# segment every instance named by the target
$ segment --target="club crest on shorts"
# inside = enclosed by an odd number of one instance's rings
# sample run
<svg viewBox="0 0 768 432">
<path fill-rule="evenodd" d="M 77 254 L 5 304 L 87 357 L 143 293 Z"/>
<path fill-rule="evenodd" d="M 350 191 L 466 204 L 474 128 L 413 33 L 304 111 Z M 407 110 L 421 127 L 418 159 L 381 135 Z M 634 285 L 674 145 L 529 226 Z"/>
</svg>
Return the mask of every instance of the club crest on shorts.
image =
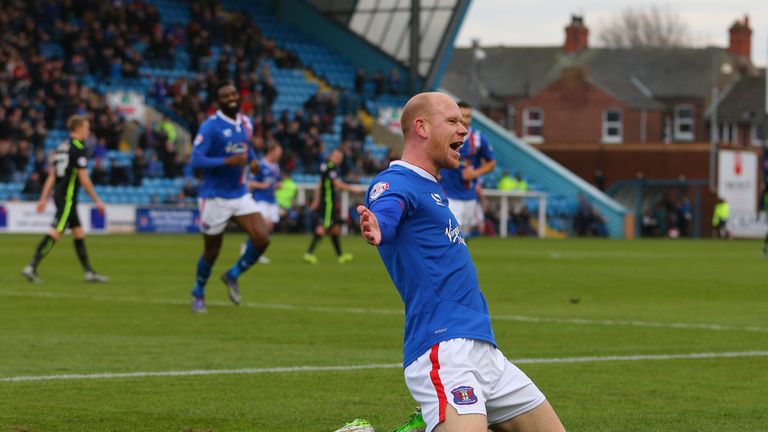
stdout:
<svg viewBox="0 0 768 432">
<path fill-rule="evenodd" d="M 376 199 L 388 189 L 389 189 L 389 184 L 386 182 L 379 182 L 372 187 L 369 195 L 369 199 L 372 201 Z"/>
<path fill-rule="evenodd" d="M 478 400 L 473 388 L 469 386 L 463 386 L 450 390 L 454 397 L 454 403 L 458 405 L 470 405 L 476 403 Z"/>
</svg>

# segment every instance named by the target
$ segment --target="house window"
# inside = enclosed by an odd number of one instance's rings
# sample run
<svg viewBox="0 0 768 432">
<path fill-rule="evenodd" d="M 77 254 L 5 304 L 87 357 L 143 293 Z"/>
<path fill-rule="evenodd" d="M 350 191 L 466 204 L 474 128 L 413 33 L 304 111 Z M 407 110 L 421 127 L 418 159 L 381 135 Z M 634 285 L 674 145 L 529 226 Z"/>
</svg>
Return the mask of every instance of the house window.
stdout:
<svg viewBox="0 0 768 432">
<path fill-rule="evenodd" d="M 737 127 L 733 124 L 722 124 L 721 129 L 721 143 L 732 144 L 737 143 Z"/>
<path fill-rule="evenodd" d="M 622 112 L 616 108 L 610 108 L 603 111 L 602 136 L 602 142 L 608 144 L 622 143 Z"/>
<path fill-rule="evenodd" d="M 753 125 L 751 128 L 751 141 L 752 145 L 757 146 L 762 146 L 766 142 L 765 125 Z"/>
<path fill-rule="evenodd" d="M 542 131 L 543 123 L 543 109 L 536 107 L 532 107 L 530 108 L 525 108 L 523 112 L 523 118 L 522 133 L 523 139 L 531 143 L 542 143 L 543 141 Z"/>
<path fill-rule="evenodd" d="M 693 141 L 694 137 L 694 126 L 693 105 L 677 105 L 674 109 L 674 139 L 677 141 Z"/>
</svg>

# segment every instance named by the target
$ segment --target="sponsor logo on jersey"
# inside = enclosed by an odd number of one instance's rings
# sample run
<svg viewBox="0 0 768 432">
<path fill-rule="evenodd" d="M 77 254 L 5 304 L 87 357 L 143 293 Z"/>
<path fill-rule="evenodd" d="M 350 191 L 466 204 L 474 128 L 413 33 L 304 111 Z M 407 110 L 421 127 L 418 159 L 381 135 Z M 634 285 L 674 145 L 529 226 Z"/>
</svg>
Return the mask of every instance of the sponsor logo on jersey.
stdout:
<svg viewBox="0 0 768 432">
<path fill-rule="evenodd" d="M 473 388 L 469 386 L 463 386 L 450 390 L 454 397 L 454 403 L 458 405 L 469 405 L 477 403 L 478 400 Z"/>
<path fill-rule="evenodd" d="M 379 182 L 372 187 L 370 192 L 369 195 L 369 199 L 372 201 L 376 200 L 378 197 L 382 195 L 385 191 L 389 189 L 389 184 L 386 182 Z"/>
<path fill-rule="evenodd" d="M 431 196 L 435 202 L 438 206 L 444 206 L 444 204 L 440 195 L 435 193 L 432 193 Z"/>
<path fill-rule="evenodd" d="M 228 142 L 225 148 L 225 153 L 228 154 L 237 154 L 244 153 L 246 150 L 245 145 L 239 142 Z"/>
<path fill-rule="evenodd" d="M 448 227 L 445 228 L 445 234 L 448 238 L 451 243 L 458 243 L 466 245 L 465 241 L 463 238 L 460 226 L 452 227 L 452 221 L 453 220 L 449 219 Z"/>
</svg>

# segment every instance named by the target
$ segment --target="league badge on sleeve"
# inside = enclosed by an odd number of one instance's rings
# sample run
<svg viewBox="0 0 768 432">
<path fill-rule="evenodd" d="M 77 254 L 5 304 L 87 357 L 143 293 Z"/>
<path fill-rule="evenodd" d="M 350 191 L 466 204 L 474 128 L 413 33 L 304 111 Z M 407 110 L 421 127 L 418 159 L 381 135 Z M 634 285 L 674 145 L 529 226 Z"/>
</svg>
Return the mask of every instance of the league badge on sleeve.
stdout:
<svg viewBox="0 0 768 432">
<path fill-rule="evenodd" d="M 383 194 L 385 191 L 389 189 L 389 184 L 386 182 L 379 182 L 372 187 L 369 196 L 370 201 L 373 201 Z"/>
<path fill-rule="evenodd" d="M 195 146 L 199 145 L 200 144 L 204 141 L 204 137 L 200 134 L 197 134 L 193 142 Z"/>
<path fill-rule="evenodd" d="M 458 405 L 470 405 L 476 403 L 478 400 L 473 388 L 469 386 L 462 386 L 457 388 L 456 388 L 451 391 L 454 397 L 454 403 Z"/>
</svg>

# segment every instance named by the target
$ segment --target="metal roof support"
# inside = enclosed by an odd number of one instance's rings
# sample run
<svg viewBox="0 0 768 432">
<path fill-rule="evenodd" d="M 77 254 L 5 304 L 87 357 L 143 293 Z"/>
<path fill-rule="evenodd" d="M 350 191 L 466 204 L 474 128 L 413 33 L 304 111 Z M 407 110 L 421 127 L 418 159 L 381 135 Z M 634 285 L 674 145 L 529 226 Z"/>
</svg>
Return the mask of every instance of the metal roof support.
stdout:
<svg viewBox="0 0 768 432">
<path fill-rule="evenodd" d="M 420 32 L 421 10 L 421 4 L 420 0 L 411 0 L 410 40 L 409 74 L 409 78 L 408 82 L 410 92 L 413 94 L 419 91 L 419 84 L 420 44 Z"/>
</svg>

